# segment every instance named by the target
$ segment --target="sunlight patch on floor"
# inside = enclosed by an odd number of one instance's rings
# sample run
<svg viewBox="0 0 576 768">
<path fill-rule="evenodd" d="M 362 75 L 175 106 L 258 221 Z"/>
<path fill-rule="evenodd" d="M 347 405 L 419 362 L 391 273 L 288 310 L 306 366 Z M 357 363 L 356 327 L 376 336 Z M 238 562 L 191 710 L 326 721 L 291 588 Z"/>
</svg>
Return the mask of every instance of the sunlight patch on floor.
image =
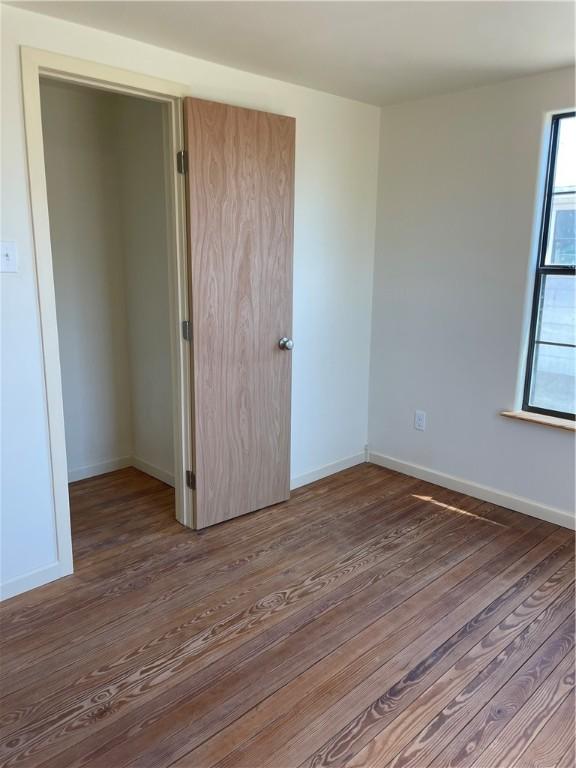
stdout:
<svg viewBox="0 0 576 768">
<path fill-rule="evenodd" d="M 455 512 L 459 514 L 475 518 L 486 522 L 492 525 L 500 527 L 508 527 L 504 524 L 502 524 L 471 512 L 434 500 L 431 496 L 425 496 L 414 494 L 412 494 L 413 498 L 428 502 L 444 509 L 448 511 Z"/>
</svg>

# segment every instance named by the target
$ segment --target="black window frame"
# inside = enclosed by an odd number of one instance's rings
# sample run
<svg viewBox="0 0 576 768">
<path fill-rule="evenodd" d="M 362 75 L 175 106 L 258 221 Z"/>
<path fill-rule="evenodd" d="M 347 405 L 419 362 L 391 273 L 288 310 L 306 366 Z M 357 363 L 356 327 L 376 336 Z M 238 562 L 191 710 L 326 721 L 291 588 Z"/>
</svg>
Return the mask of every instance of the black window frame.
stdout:
<svg viewBox="0 0 576 768">
<path fill-rule="evenodd" d="M 551 121 L 550 136 L 547 160 L 544 200 L 542 209 L 538 249 L 538 259 L 536 268 L 532 306 L 522 410 L 576 421 L 576 414 L 538 407 L 530 404 L 530 398 L 536 348 L 538 344 L 546 343 L 536 341 L 543 279 L 546 275 L 568 275 L 576 277 L 576 265 L 558 265 L 546 264 L 546 259 L 552 203 L 559 130 L 562 120 L 576 116 L 576 111 L 553 114 Z M 559 343 L 552 346 L 564 346 L 572 347 L 576 345 Z"/>
</svg>

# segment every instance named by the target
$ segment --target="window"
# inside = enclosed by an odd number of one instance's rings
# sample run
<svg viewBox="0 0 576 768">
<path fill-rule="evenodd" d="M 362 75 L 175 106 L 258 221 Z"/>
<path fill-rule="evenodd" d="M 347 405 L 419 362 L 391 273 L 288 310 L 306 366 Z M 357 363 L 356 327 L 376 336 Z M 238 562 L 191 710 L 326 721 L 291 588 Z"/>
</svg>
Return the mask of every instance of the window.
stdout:
<svg viewBox="0 0 576 768">
<path fill-rule="evenodd" d="M 523 410 L 574 420 L 576 407 L 576 135 L 576 113 L 554 115 L 552 120 L 545 192 L 531 322 Z"/>
</svg>

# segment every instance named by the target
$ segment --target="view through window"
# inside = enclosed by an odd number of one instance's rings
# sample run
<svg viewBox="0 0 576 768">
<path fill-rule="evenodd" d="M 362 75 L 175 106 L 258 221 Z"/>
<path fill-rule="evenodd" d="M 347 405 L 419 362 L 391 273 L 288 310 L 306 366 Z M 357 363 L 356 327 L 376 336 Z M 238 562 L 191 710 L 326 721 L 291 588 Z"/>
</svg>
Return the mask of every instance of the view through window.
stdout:
<svg viewBox="0 0 576 768">
<path fill-rule="evenodd" d="M 530 339 L 523 409 L 566 418 L 574 419 L 576 400 L 576 210 L 576 115 L 571 113 L 555 115 L 552 119 L 546 183 L 530 334 Z"/>
</svg>

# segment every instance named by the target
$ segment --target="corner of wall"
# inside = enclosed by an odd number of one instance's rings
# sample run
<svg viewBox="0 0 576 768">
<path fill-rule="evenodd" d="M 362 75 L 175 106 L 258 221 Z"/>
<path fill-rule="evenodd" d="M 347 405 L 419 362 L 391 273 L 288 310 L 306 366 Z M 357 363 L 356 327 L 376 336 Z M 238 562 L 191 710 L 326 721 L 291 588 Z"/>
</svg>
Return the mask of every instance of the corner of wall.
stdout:
<svg viewBox="0 0 576 768">
<path fill-rule="evenodd" d="M 28 591 L 47 584 L 55 580 L 72 574 L 72 568 L 67 566 L 60 562 L 56 562 L 0 584 L 0 601 L 4 601 Z"/>
<path fill-rule="evenodd" d="M 376 172 L 376 182 L 374 192 L 374 220 L 373 243 L 371 266 L 371 274 L 369 304 L 369 347 L 367 385 L 368 383 L 366 424 L 365 459 L 367 462 L 371 443 L 371 429 L 370 431 L 373 392 L 372 367 L 374 328 L 375 284 L 377 259 L 379 248 L 379 215 L 382 179 L 381 159 L 382 155 L 382 129 L 384 108 L 380 107 L 378 111 L 377 128 L 377 148 L 375 160 Z"/>
</svg>

